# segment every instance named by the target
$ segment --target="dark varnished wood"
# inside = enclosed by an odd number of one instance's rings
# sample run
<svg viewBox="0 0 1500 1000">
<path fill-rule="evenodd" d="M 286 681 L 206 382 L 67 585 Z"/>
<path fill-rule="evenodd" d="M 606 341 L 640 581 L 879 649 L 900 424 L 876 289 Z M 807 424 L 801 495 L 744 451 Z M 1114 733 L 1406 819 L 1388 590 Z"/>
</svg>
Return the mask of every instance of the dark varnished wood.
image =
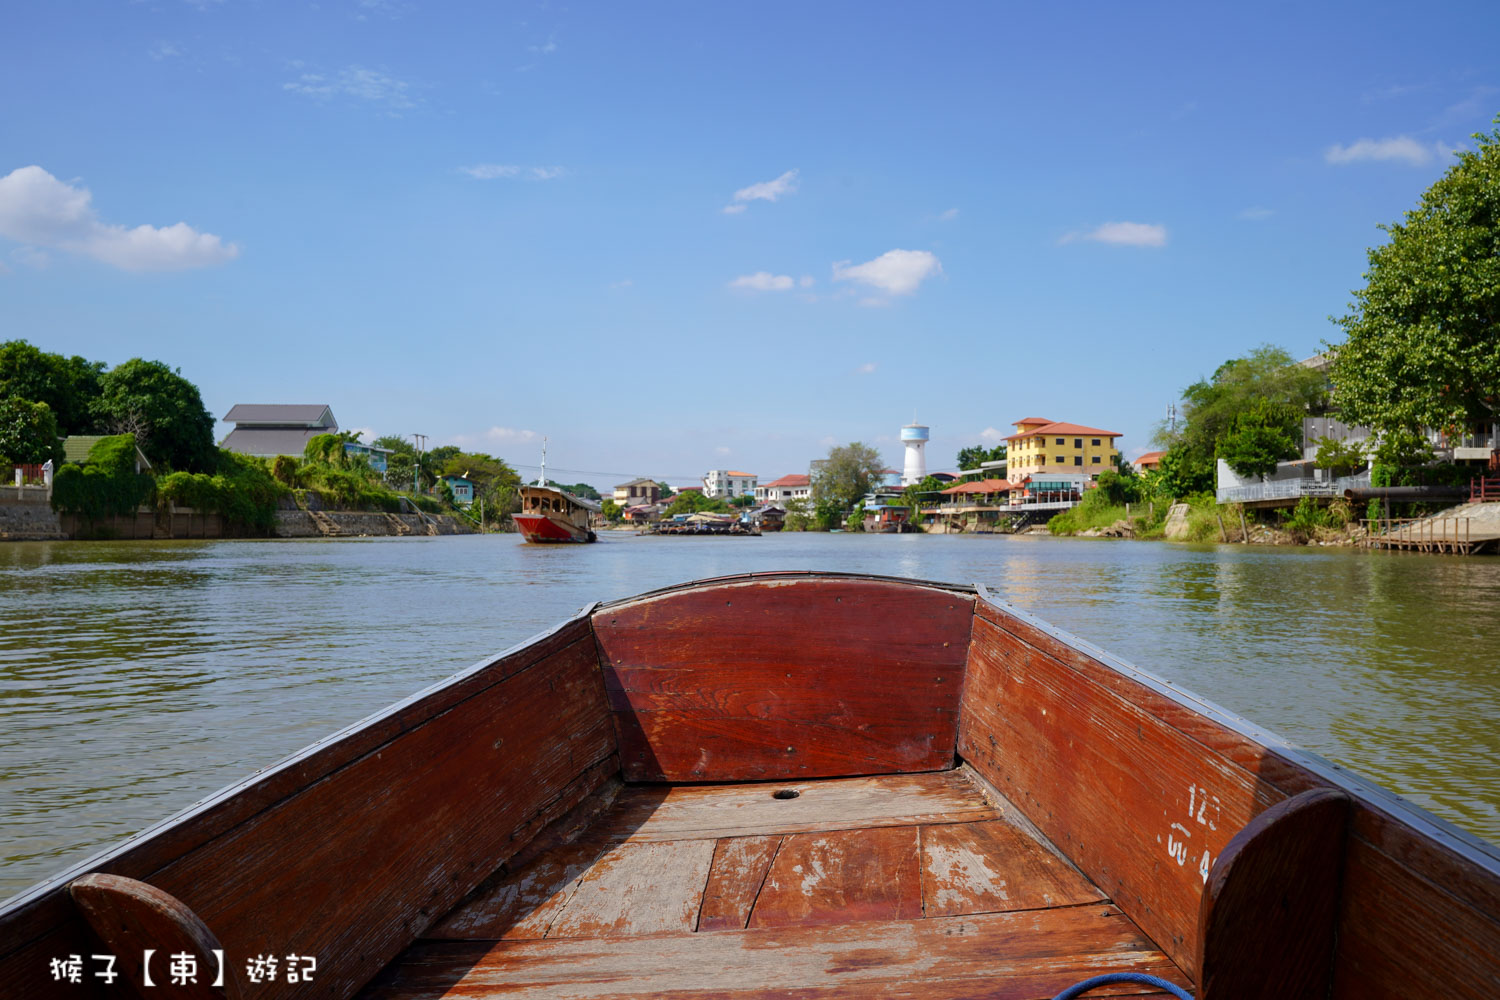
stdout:
<svg viewBox="0 0 1500 1000">
<path fill-rule="evenodd" d="M 974 599 L 968 594 L 879 580 L 794 578 L 732 581 L 605 607 L 593 616 L 606 683 L 618 730 L 625 780 L 684 782 L 758 780 L 933 770 L 952 766 L 959 694 Z"/>
<path fill-rule="evenodd" d="M 433 942 L 416 945 L 365 993 L 366 1000 L 412 1000 L 442 997 L 488 997 L 512 1000 L 616 1000 L 660 997 L 765 1000 L 772 998 L 948 1000 L 984 997 L 993 1000 L 1043 1000 L 1103 968 L 1147 972 L 1186 985 L 1183 975 L 1113 905 L 1097 905 L 1013 913 L 723 931 L 641 939 L 550 939 L 543 941 L 484 943 Z M 1131 995 L 1152 993 L 1146 987 L 1125 987 Z"/>
<path fill-rule="evenodd" d="M 362 760 L 401 749 L 403 737 L 442 719 L 452 710 L 482 696 L 510 678 L 525 673 L 571 647 L 592 641 L 587 616 L 588 609 L 553 629 L 435 685 L 363 721 L 327 737 L 267 769 L 210 796 L 188 810 L 12 899 L 0 911 L 0 981 L 24 984 L 29 996 L 41 1000 L 76 1000 L 96 994 L 96 983 L 71 984 L 52 980 L 47 971 L 50 958 L 87 953 L 87 928 L 66 889 L 70 882 L 92 872 L 117 874 L 157 885 L 156 873 L 179 859 L 218 852 L 221 839 L 313 786 L 328 782 Z M 233 892 L 235 880 L 257 874 L 256 865 L 276 866 L 282 860 L 267 842 L 241 860 L 219 853 L 221 872 L 201 885 L 202 892 Z M 555 800 L 539 803 L 533 817 L 589 792 L 593 773 L 584 765 L 587 777 L 559 791 Z M 335 832 L 309 822 L 303 833 L 323 840 Z M 231 941 L 231 930 L 215 920 L 205 917 L 223 941 Z M 202 915 L 205 910 L 191 893 L 175 893 Z M 361 969 L 378 961 L 374 953 L 357 956 Z M 604 712 L 602 690 L 593 700 Z M 393 939 L 385 948 L 400 947 Z M 275 995 L 264 989 L 255 995 Z"/>
<path fill-rule="evenodd" d="M 702 931 L 742 929 L 747 925 L 751 909 L 765 880 L 773 859 L 784 838 L 779 835 L 724 838 L 717 841 L 710 875 L 703 896 L 697 928 Z"/>
<path fill-rule="evenodd" d="M 975 621 L 960 733 L 960 753 L 1016 805 L 1190 975 L 1195 975 L 1197 914 L 1206 873 L 1231 837 L 1255 815 L 1282 797 L 1280 792 L 1123 695 L 1118 685 L 1105 686 L 1017 636 L 1008 628 L 983 618 Z"/>
<path fill-rule="evenodd" d="M 152 886 L 121 876 L 93 874 L 76 879 L 69 887 L 70 894 L 106 954 L 116 956 L 118 977 L 112 987 L 121 995 L 145 998 L 168 992 L 176 1000 L 238 1000 L 241 994 L 232 960 L 223 959 L 224 949 L 210 929 L 180 900 Z M 188 981 L 174 985 L 168 973 L 174 956 L 188 954 L 195 963 L 196 974 Z M 145 967 L 148 951 L 155 952 L 149 969 Z"/>
<path fill-rule="evenodd" d="M 918 832 L 916 827 L 887 827 L 883 828 L 788 835 L 777 852 L 750 915 L 749 926 L 761 928 L 921 917 L 922 913 Z"/>
<path fill-rule="evenodd" d="M 1266 809 L 1233 837 L 1213 866 L 1203 897 L 1198 925 L 1200 1000 L 1320 1000 L 1328 995 L 1350 805 L 1349 796 L 1335 790 L 1315 788 Z"/>
</svg>

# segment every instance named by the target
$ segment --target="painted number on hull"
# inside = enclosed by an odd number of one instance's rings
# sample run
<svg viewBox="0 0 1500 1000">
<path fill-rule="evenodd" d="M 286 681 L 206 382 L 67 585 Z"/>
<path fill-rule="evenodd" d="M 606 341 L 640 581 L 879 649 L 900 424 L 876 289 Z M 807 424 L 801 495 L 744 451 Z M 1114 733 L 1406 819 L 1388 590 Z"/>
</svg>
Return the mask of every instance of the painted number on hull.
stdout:
<svg viewBox="0 0 1500 1000">
<path fill-rule="evenodd" d="M 1216 824 L 1222 813 L 1221 801 L 1204 787 L 1190 784 L 1188 821 L 1211 830 L 1217 830 Z M 1172 822 L 1170 826 L 1166 841 L 1168 855 L 1180 866 L 1185 866 L 1190 853 L 1188 843 L 1194 832 L 1186 823 Z M 1205 883 L 1212 867 L 1212 856 L 1210 850 L 1203 850 L 1196 869 Z"/>
</svg>

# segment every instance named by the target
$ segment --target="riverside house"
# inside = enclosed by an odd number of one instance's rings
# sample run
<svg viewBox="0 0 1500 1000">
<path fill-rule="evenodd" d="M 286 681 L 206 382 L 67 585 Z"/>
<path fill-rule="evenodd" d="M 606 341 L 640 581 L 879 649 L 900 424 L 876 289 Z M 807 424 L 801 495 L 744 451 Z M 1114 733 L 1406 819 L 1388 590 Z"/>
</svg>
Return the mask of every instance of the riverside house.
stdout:
<svg viewBox="0 0 1500 1000">
<path fill-rule="evenodd" d="M 1007 463 L 1010 481 L 1043 473 L 1082 473 L 1091 477 L 1116 467 L 1119 455 L 1114 443 L 1121 433 L 1065 422 L 1052 421 L 1045 418 L 1029 417 L 1015 422 L 1017 433 L 1006 438 L 1008 445 Z"/>
</svg>

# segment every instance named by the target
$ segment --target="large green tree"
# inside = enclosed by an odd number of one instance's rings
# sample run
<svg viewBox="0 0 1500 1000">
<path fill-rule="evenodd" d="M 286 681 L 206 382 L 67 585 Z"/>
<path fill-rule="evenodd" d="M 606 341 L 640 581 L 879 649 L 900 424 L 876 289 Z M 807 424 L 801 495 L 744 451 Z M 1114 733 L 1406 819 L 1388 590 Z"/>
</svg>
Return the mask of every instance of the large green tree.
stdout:
<svg viewBox="0 0 1500 1000">
<path fill-rule="evenodd" d="M 31 402 L 21 398 L 0 398 L 0 462 L 7 466 L 14 464 L 42 464 L 49 460 L 60 463 L 63 456 L 57 423 L 50 407 L 44 402 Z"/>
<path fill-rule="evenodd" d="M 1221 434 L 1216 444 L 1216 456 L 1224 460 L 1239 476 L 1265 476 L 1274 471 L 1278 462 L 1294 458 L 1300 454 L 1297 442 L 1301 424 L 1301 413 L 1284 404 L 1261 398 L 1234 416 L 1230 424 Z"/>
<path fill-rule="evenodd" d="M 840 514 L 849 510 L 868 492 L 885 467 L 880 455 L 874 448 L 860 442 L 830 448 L 827 459 L 811 479 L 812 507 L 824 515 L 822 519 L 826 521 L 835 513 Z"/>
<path fill-rule="evenodd" d="M 1475 135 L 1478 149 L 1458 153 L 1458 161 L 1424 193 L 1417 208 L 1405 214 L 1405 222 L 1384 227 L 1390 241 L 1369 251 L 1365 288 L 1355 291 L 1350 313 L 1337 320 L 1347 339 L 1333 347 L 1332 382 L 1342 419 L 1387 431 L 1414 431 L 1421 427 L 1454 430 L 1500 421 L 1500 130 Z"/>
<path fill-rule="evenodd" d="M 103 363 L 89 361 L 79 356 L 68 357 L 43 351 L 22 339 L 0 343 L 0 398 L 13 397 L 47 404 L 55 417 L 59 432 L 64 435 L 86 433 L 94 427 L 94 408 L 100 394 L 100 382 L 104 367 Z"/>
<path fill-rule="evenodd" d="M 198 388 L 175 370 L 163 363 L 136 358 L 122 363 L 101 376 L 96 412 L 103 429 L 115 433 L 133 433 L 140 447 L 153 464 L 191 472 L 214 472 L 219 459 L 213 438 L 214 420 L 203 404 Z"/>
<path fill-rule="evenodd" d="M 1323 376 L 1314 369 L 1296 363 L 1285 349 L 1263 344 L 1245 356 L 1225 361 L 1211 377 L 1189 385 L 1183 392 L 1183 424 L 1175 432 L 1163 427 L 1158 430 L 1155 443 L 1167 450 L 1162 462 L 1163 486 L 1170 480 L 1169 494 L 1178 496 L 1213 488 L 1215 457 L 1227 457 L 1219 450 L 1233 448 L 1237 439 L 1234 433 L 1239 417 L 1261 405 L 1273 405 L 1289 421 L 1284 428 L 1292 440 L 1292 449 L 1283 457 L 1291 457 L 1301 445 L 1301 414 L 1324 401 L 1326 391 Z"/>
</svg>

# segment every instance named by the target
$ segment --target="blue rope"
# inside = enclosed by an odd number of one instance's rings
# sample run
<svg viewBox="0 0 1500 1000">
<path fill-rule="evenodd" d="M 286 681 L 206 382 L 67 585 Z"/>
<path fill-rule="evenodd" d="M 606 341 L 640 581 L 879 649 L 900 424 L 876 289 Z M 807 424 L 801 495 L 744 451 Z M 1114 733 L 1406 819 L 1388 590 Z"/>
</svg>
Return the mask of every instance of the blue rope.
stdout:
<svg viewBox="0 0 1500 1000">
<path fill-rule="evenodd" d="M 1146 985 L 1165 990 L 1180 1000 L 1194 1000 L 1193 996 L 1168 981 L 1146 974 L 1125 972 L 1106 974 L 1090 978 L 1067 988 L 1057 995 L 1053 1000 L 1072 1000 L 1100 986 L 1126 983 Z"/>
</svg>

